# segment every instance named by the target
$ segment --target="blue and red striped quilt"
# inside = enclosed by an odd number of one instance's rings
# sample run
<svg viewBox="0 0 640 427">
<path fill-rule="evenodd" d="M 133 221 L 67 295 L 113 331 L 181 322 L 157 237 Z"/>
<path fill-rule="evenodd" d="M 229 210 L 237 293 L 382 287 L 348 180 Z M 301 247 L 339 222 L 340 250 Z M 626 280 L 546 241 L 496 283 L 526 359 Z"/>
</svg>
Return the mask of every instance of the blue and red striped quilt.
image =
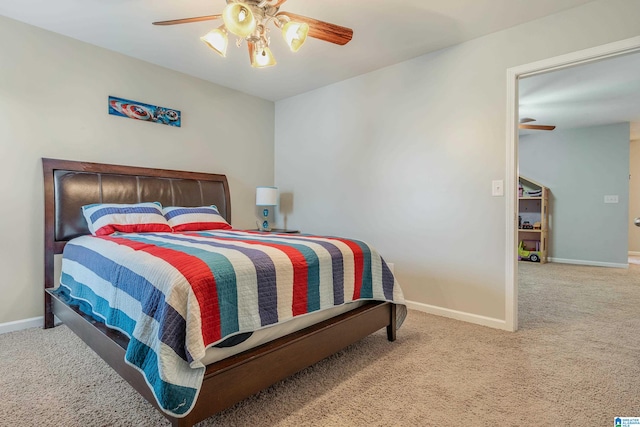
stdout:
<svg viewBox="0 0 640 427">
<path fill-rule="evenodd" d="M 110 236 L 84 236 L 71 240 L 64 249 L 59 292 L 89 305 L 93 315 L 101 318 L 108 325 L 125 333 L 131 339 L 124 359 L 143 373 L 161 408 L 173 416 L 183 417 L 192 409 L 201 386 L 205 368 L 201 362 L 206 349 L 233 335 L 258 330 L 305 314 L 359 300 L 391 301 L 404 306 L 403 294 L 386 263 L 372 247 L 361 241 L 341 238 L 291 234 L 268 234 L 230 230 L 208 232 L 115 234 Z"/>
</svg>

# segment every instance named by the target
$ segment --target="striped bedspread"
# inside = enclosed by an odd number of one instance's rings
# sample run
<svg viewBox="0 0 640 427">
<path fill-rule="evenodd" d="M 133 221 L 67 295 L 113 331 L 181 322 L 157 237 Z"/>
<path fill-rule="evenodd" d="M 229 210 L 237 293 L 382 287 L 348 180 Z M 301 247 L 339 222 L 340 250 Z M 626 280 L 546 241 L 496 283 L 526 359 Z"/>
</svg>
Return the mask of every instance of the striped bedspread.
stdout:
<svg viewBox="0 0 640 427">
<path fill-rule="evenodd" d="M 173 416 L 182 417 L 192 409 L 201 386 L 205 368 L 201 362 L 207 348 L 233 335 L 253 331 L 309 313 L 360 299 L 391 301 L 405 307 L 402 292 L 385 262 L 372 247 L 361 241 L 332 237 L 284 234 L 265 234 L 232 230 L 206 232 L 122 234 L 101 237 L 85 236 L 71 240 L 64 248 L 59 292 L 80 302 L 108 325 L 125 333 L 131 339 L 124 359 L 143 373 L 161 408 Z"/>
</svg>

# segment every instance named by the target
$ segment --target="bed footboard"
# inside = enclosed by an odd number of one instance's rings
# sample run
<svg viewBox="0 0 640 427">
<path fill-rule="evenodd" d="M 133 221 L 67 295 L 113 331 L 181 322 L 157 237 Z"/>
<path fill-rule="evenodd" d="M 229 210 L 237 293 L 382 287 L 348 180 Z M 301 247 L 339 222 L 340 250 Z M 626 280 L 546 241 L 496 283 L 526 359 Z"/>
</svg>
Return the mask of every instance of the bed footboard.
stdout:
<svg viewBox="0 0 640 427">
<path fill-rule="evenodd" d="M 198 400 L 192 411 L 185 418 L 174 418 L 163 413 L 173 426 L 186 427 L 191 426 L 331 355 L 383 328 L 387 327 L 387 338 L 391 341 L 395 340 L 396 304 L 381 302 L 371 302 L 356 309 L 213 364 L 207 367 Z M 52 302 L 52 312 L 90 347 L 150 403 L 159 410 L 157 403 L 142 374 L 124 362 L 124 357 L 128 339 L 125 335 L 84 314 L 80 310 L 46 291 Z"/>
<path fill-rule="evenodd" d="M 359 308 L 273 341 L 257 348 L 210 365 L 206 371 L 203 386 L 197 404 L 187 417 L 189 421 L 185 424 L 173 424 L 181 426 L 189 426 L 229 407 L 238 402 L 303 369 L 308 367 L 383 328 L 390 326 L 394 304 L 377 302 L 373 302 Z M 220 393 L 221 388 L 225 393 Z"/>
</svg>

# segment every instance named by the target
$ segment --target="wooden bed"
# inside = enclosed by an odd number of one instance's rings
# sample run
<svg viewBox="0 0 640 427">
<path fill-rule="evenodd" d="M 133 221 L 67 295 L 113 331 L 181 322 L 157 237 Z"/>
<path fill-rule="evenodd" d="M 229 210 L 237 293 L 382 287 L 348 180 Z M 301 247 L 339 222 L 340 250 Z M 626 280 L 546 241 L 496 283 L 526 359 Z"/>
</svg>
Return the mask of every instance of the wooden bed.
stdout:
<svg viewBox="0 0 640 427">
<path fill-rule="evenodd" d="M 231 212 L 228 183 L 225 175 L 145 168 L 51 159 L 43 159 L 45 206 L 45 275 L 45 328 L 54 327 L 54 314 L 75 333 L 133 387 L 153 405 L 160 409 L 142 374 L 124 362 L 125 350 L 129 340 L 126 336 L 85 315 L 76 307 L 67 304 L 49 292 L 54 286 L 54 254 L 61 254 L 67 241 L 74 237 L 90 233 L 79 209 L 82 205 L 93 203 L 132 203 L 158 201 L 165 205 L 196 206 L 215 204 L 224 218 L 230 222 Z M 386 327 L 388 340 L 394 341 L 396 337 L 396 305 L 386 302 L 370 302 L 361 307 L 239 354 L 207 366 L 201 391 L 193 410 L 181 419 L 162 412 L 174 426 L 190 426 L 329 356 L 380 329 Z"/>
</svg>

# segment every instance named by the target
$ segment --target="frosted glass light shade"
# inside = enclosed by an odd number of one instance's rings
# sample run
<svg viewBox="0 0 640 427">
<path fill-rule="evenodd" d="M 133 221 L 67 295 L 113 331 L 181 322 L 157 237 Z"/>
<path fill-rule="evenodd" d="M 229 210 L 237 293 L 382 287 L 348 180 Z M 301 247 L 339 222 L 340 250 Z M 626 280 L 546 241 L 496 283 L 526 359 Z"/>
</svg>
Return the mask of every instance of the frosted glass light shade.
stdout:
<svg viewBox="0 0 640 427">
<path fill-rule="evenodd" d="M 227 29 L 234 34 L 240 37 L 245 38 L 255 31 L 257 24 L 253 14 L 249 8 L 245 4 L 239 3 L 229 3 L 222 12 L 222 18 Z"/>
<path fill-rule="evenodd" d="M 289 47 L 293 52 L 297 52 L 306 40 L 308 33 L 309 29 L 309 25 L 306 23 L 301 23 L 293 21 L 289 21 L 283 26 L 282 31 L 283 37 L 285 41 Z"/>
<path fill-rule="evenodd" d="M 256 187 L 256 206 L 276 206 L 278 203 L 278 191 L 277 187 Z"/>
<path fill-rule="evenodd" d="M 267 46 L 262 48 L 255 48 L 253 53 L 253 57 L 251 63 L 252 67 L 257 68 L 262 68 L 271 66 L 276 65 L 276 61 L 271 51 Z"/>
<path fill-rule="evenodd" d="M 228 44 L 228 39 L 227 32 L 223 26 L 218 28 L 211 31 L 204 36 L 200 38 L 204 43 L 216 52 L 225 58 Z"/>
</svg>

